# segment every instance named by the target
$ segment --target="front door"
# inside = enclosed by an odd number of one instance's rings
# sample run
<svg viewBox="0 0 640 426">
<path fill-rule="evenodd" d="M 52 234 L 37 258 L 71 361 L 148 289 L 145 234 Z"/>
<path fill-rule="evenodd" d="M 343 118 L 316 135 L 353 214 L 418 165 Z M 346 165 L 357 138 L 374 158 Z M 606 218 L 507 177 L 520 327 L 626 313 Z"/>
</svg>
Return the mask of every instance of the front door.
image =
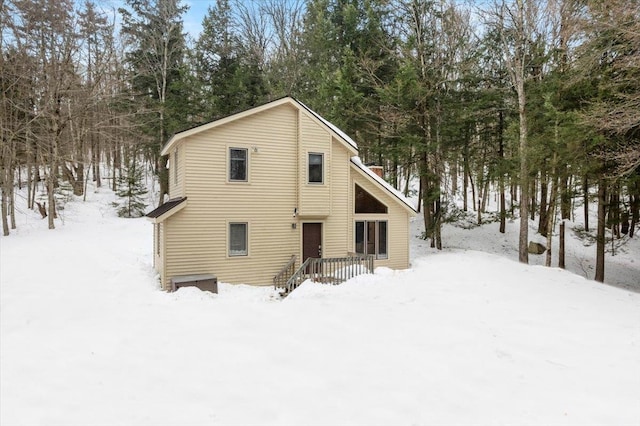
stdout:
<svg viewBox="0 0 640 426">
<path fill-rule="evenodd" d="M 322 258 L 322 223 L 303 223 L 303 263 L 308 258 Z"/>
</svg>

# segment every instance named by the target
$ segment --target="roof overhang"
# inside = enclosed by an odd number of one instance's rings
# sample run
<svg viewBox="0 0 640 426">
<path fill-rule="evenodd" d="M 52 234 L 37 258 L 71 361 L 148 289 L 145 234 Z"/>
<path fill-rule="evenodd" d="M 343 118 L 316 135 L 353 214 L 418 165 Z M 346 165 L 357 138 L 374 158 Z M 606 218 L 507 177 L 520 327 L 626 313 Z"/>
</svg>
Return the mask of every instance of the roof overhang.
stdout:
<svg viewBox="0 0 640 426">
<path fill-rule="evenodd" d="M 157 208 L 148 213 L 146 217 L 154 223 L 160 223 L 167 219 L 184 208 L 187 204 L 187 197 L 181 197 L 172 199 L 166 202 Z"/>
<path fill-rule="evenodd" d="M 397 190 L 362 163 L 359 157 L 351 157 L 351 164 L 353 169 L 358 171 L 363 176 L 370 181 L 380 187 L 388 193 L 412 216 L 416 216 L 417 212 L 413 203 Z"/>
<path fill-rule="evenodd" d="M 198 133 L 212 129 L 253 114 L 257 113 L 288 103 L 292 103 L 293 99 L 289 97 L 285 97 L 238 113 L 195 127 L 177 133 L 172 136 L 162 150 L 160 155 L 166 155 L 170 153 L 172 149 L 180 140 Z"/>
</svg>

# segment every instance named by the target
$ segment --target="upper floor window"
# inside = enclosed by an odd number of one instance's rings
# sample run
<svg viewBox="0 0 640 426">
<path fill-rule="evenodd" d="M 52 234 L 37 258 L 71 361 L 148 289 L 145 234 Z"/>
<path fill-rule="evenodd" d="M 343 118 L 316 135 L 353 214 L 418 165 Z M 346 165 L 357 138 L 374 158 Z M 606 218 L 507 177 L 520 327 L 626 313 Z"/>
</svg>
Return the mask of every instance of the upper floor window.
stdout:
<svg viewBox="0 0 640 426">
<path fill-rule="evenodd" d="M 230 148 L 229 155 L 229 181 L 247 182 L 247 164 L 248 150 L 245 148 Z"/>
<path fill-rule="evenodd" d="M 323 183 L 323 162 L 324 154 L 318 153 L 309 153 L 308 158 L 308 183 Z"/>
</svg>

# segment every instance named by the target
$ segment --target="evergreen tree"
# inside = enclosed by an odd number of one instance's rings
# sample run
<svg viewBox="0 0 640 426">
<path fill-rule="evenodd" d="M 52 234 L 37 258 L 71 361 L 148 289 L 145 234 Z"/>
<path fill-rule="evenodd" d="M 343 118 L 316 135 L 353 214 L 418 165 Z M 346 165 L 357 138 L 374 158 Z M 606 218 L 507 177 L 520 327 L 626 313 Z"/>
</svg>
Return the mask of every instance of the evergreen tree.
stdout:
<svg viewBox="0 0 640 426">
<path fill-rule="evenodd" d="M 114 202 L 113 204 L 117 209 L 118 216 L 128 218 L 135 218 L 143 216 L 147 206 L 144 202 L 143 196 L 148 192 L 145 185 L 143 170 L 135 150 L 132 151 L 125 162 L 118 180 L 118 189 L 116 193 L 118 197 L 122 198 L 121 202 Z"/>
<path fill-rule="evenodd" d="M 214 118 L 228 115 L 263 103 L 268 96 L 262 64 L 262 47 L 250 40 L 241 41 L 238 23 L 228 0 L 217 0 L 215 5 L 209 7 L 202 23 L 203 29 L 196 43 L 194 58 L 194 67 L 199 89 L 196 95 L 199 121 L 208 121 Z M 255 18 L 245 9 L 244 19 Z"/>
<path fill-rule="evenodd" d="M 185 104 L 186 99 L 184 82 L 185 76 L 184 58 L 186 50 L 182 16 L 188 9 L 178 0 L 126 0 L 129 9 L 119 8 L 123 20 L 122 29 L 129 47 L 127 58 L 130 68 L 131 92 L 131 110 L 138 118 L 138 128 L 142 133 L 146 155 L 154 163 L 154 170 L 160 180 L 160 204 L 164 203 L 164 195 L 168 193 L 168 178 L 167 159 L 160 156 L 162 147 L 172 133 L 187 126 L 188 110 Z"/>
</svg>

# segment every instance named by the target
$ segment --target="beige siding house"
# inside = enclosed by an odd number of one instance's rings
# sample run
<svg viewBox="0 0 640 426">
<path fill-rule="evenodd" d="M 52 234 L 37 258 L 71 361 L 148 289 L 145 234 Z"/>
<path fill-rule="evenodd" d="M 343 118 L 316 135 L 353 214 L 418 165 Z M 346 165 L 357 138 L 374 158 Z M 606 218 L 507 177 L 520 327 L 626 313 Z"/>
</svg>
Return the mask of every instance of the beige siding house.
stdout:
<svg viewBox="0 0 640 426">
<path fill-rule="evenodd" d="M 154 265 L 160 276 L 163 289 L 171 290 L 171 278 L 197 274 L 214 274 L 220 282 L 270 285 L 274 276 L 295 254 L 298 265 L 308 257 L 343 257 L 352 252 L 375 256 L 375 265 L 406 269 L 409 265 L 409 218 L 416 214 L 410 202 L 359 161 L 357 147 L 352 139 L 297 100 L 288 97 L 173 135 L 161 152 L 169 157 L 170 200 L 147 216 L 154 222 Z"/>
</svg>

